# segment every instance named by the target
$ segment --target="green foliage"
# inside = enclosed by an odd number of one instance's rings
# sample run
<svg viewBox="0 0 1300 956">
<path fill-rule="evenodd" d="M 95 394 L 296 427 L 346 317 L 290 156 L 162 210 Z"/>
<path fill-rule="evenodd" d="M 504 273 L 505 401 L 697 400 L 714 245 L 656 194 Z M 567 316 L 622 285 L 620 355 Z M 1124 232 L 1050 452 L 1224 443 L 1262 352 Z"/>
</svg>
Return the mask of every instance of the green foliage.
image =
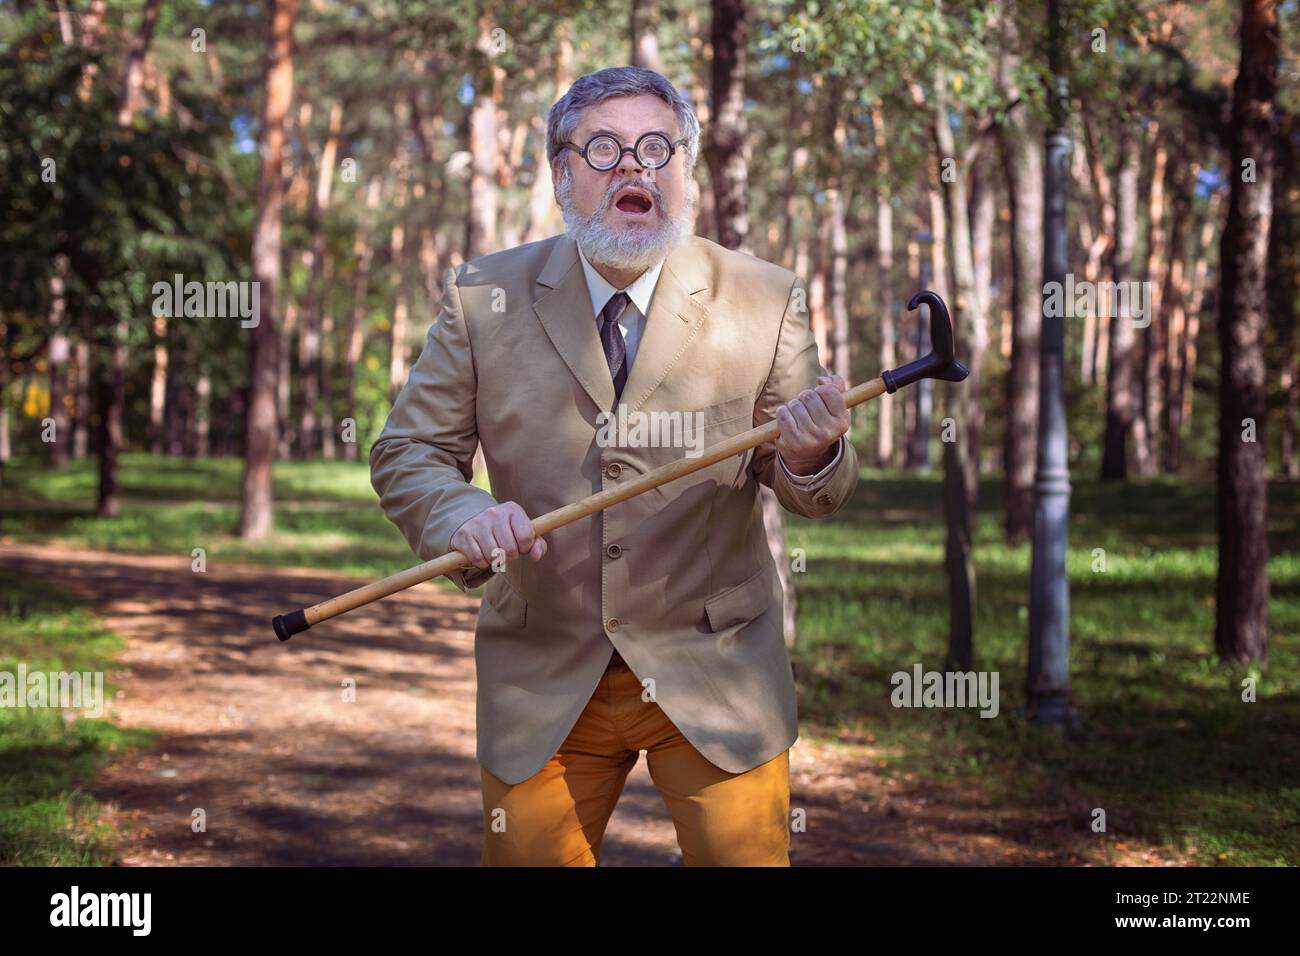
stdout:
<svg viewBox="0 0 1300 956">
<path fill-rule="evenodd" d="M 129 129 L 117 126 L 117 80 L 113 64 L 77 45 L 64 46 L 42 11 L 5 20 L 0 28 L 0 209 L 0 260 L 7 264 L 0 281 L 1 315 L 13 341 L 39 341 L 51 303 L 50 281 L 58 257 L 67 257 L 66 294 L 68 323 L 103 356 L 111 343 L 122 337 L 129 350 L 128 382 L 152 369 L 152 285 L 176 274 L 225 280 L 247 278 L 240 261 L 246 257 L 248 215 L 230 215 L 229 119 L 221 102 L 180 72 L 171 86 L 172 108 L 166 116 L 151 108 L 138 112 Z M 183 336 L 173 331 L 178 359 L 187 352 L 207 362 L 221 395 L 243 383 L 244 361 L 232 361 L 242 343 L 213 326 L 222 320 L 196 320 Z M 92 65 L 100 71 L 83 98 L 83 76 Z M 147 386 L 128 390 L 133 396 L 147 395 Z"/>
<path fill-rule="evenodd" d="M 112 827 L 101 818 L 101 806 L 87 791 L 105 762 L 129 749 L 147 745 L 153 736 L 144 730 L 119 728 L 106 717 L 65 720 L 60 709 L 0 708 L 0 817 L 0 865 L 43 866 L 107 865 L 113 862 L 116 836 Z M 103 629 L 93 617 L 49 583 L 21 577 L 0 581 L 0 672 L 15 674 L 21 662 L 29 674 L 38 671 L 109 671 L 122 643 L 119 637 Z M 104 696 L 112 697 L 112 682 L 105 678 Z"/>
<path fill-rule="evenodd" d="M 219 224 L 226 209 L 225 183 L 212 155 L 219 149 L 225 120 L 210 102 L 178 100 L 170 116 L 140 114 L 128 130 L 116 126 L 114 93 L 106 82 L 96 83 L 85 101 L 79 94 L 82 73 L 89 61 L 82 48 L 50 44 L 48 34 L 33 32 L 4 36 L 0 65 L 0 202 L 18 214 L 6 217 L 0 236 L 2 255 L 17 264 L 16 283 L 6 290 L 11 296 L 40 296 L 55 254 L 68 254 L 73 268 L 67 283 L 74 313 L 80 305 L 96 317 L 142 310 L 153 274 L 148 266 L 217 271 L 224 265 Z M 52 160 L 56 181 L 43 182 L 44 160 Z"/>
</svg>

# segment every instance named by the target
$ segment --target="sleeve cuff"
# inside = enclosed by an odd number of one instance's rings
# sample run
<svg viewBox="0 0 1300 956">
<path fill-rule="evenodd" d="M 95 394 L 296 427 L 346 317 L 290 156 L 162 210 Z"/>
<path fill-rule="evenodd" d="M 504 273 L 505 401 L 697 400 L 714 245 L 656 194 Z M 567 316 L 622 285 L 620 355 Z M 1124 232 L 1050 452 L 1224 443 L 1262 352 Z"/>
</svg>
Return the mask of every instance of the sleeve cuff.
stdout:
<svg viewBox="0 0 1300 956">
<path fill-rule="evenodd" d="M 793 485 L 799 488 L 807 490 L 816 490 L 825 485 L 843 458 L 845 437 L 841 436 L 837 444 L 836 454 L 829 463 L 815 474 L 806 476 L 795 475 L 788 468 L 778 452 L 777 457 L 783 472 Z"/>
<path fill-rule="evenodd" d="M 466 589 L 475 589 L 487 582 L 495 572 L 492 568 L 482 569 L 476 569 L 472 571 L 462 572 L 462 580 Z"/>
</svg>

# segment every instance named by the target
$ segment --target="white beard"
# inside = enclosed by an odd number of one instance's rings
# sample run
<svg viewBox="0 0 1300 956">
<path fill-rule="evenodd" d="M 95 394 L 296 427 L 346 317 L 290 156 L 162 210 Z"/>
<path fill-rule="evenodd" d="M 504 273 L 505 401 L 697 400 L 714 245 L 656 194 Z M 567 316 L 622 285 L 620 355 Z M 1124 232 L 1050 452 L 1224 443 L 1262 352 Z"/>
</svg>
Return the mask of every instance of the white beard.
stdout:
<svg viewBox="0 0 1300 956">
<path fill-rule="evenodd" d="M 665 220 L 659 212 L 660 223 L 654 226 L 646 225 L 620 230 L 609 225 L 602 219 L 615 192 L 634 182 L 652 194 L 656 212 L 663 209 L 657 188 L 645 180 L 619 180 L 611 184 L 606 195 L 591 215 L 584 217 L 577 212 L 572 199 L 572 175 L 565 169 L 557 186 L 557 195 L 567 232 L 579 245 L 589 261 L 618 269 L 645 270 L 657 263 L 690 234 L 694 198 L 692 190 L 687 189 L 687 200 L 675 219 Z"/>
</svg>

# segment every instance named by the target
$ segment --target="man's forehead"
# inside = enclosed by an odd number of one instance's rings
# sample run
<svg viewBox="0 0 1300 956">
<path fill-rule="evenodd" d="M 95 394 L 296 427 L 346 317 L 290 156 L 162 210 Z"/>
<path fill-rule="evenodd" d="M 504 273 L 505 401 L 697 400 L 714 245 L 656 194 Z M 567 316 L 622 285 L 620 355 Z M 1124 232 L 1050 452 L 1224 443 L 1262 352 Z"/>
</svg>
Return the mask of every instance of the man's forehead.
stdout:
<svg viewBox="0 0 1300 956">
<path fill-rule="evenodd" d="M 575 132 L 592 134 L 598 131 L 612 132 L 630 142 L 645 132 L 658 131 L 673 136 L 677 135 L 678 127 L 675 114 L 669 106 L 657 97 L 641 96 L 637 97 L 613 97 L 585 110 Z"/>
</svg>

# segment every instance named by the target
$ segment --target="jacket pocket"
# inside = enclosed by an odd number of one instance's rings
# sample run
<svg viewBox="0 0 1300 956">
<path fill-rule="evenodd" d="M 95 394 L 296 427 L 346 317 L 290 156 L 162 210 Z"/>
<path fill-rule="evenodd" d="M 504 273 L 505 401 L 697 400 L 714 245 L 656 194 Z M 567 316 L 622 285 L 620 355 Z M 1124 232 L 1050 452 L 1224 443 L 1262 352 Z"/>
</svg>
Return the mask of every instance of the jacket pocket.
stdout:
<svg viewBox="0 0 1300 956">
<path fill-rule="evenodd" d="M 766 568 L 760 568 L 756 573 L 740 584 L 719 592 L 705 601 L 705 609 L 711 631 L 715 632 L 746 623 L 761 615 L 770 605 L 772 598 L 771 583 Z"/>
<path fill-rule="evenodd" d="M 493 574 L 493 580 L 485 591 L 484 600 L 492 609 L 508 623 L 522 629 L 526 623 L 527 601 L 511 584 L 505 573 Z"/>
<path fill-rule="evenodd" d="M 698 411 L 700 427 L 698 440 L 701 447 L 687 452 L 688 456 L 698 456 L 713 446 L 731 438 L 752 427 L 754 410 L 754 397 L 750 392 L 710 406 Z M 749 452 L 742 452 L 723 460 L 712 466 L 710 473 L 719 485 L 734 488 L 743 483 L 744 469 L 747 464 Z"/>
<path fill-rule="evenodd" d="M 735 398 L 714 404 L 698 411 L 702 416 L 701 420 L 705 428 L 711 428 L 734 422 L 738 419 L 744 419 L 747 423 L 752 424 L 755 401 L 753 393 L 746 393 Z"/>
</svg>

